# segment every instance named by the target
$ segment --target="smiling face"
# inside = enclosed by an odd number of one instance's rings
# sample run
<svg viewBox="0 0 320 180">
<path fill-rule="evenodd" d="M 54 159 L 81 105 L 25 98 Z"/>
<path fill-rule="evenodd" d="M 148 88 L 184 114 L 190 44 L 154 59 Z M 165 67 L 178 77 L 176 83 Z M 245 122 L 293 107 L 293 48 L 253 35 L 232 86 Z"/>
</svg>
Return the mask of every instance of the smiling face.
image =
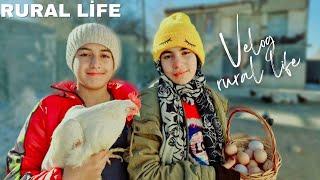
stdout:
<svg viewBox="0 0 320 180">
<path fill-rule="evenodd" d="M 78 87 L 80 86 L 85 88 L 95 90 L 105 88 L 106 83 L 109 81 L 114 73 L 114 62 L 112 54 L 109 49 L 102 45 L 94 43 L 90 43 L 84 45 L 79 48 L 74 59 L 73 70 L 77 80 Z"/>
<path fill-rule="evenodd" d="M 176 47 L 172 48 L 170 48 L 163 52 L 160 57 L 160 62 L 163 69 L 165 75 L 172 81 L 177 84 L 181 85 L 186 84 L 192 80 L 192 79 L 195 75 L 197 67 L 197 58 L 195 54 L 190 50 L 186 48 Z"/>
</svg>

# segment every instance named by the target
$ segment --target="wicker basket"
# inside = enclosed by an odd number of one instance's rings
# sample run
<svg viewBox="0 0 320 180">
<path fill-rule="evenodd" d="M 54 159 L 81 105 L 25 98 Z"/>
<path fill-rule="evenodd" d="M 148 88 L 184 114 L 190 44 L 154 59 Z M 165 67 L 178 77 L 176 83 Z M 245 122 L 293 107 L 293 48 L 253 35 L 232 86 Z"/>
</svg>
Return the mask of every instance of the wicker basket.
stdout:
<svg viewBox="0 0 320 180">
<path fill-rule="evenodd" d="M 230 143 L 235 143 L 237 147 L 240 147 L 247 148 L 250 141 L 253 140 L 257 140 L 261 141 L 264 145 L 264 148 L 268 156 L 268 159 L 272 160 L 274 163 L 274 168 L 269 170 L 262 173 L 251 174 L 249 175 L 240 174 L 241 178 L 241 179 L 246 180 L 250 179 L 251 180 L 276 180 L 277 175 L 280 167 L 281 165 L 281 158 L 277 150 L 277 147 L 275 137 L 273 132 L 270 126 L 264 118 L 255 112 L 248 108 L 242 107 L 237 107 L 239 108 L 234 108 L 230 111 L 230 115 L 227 124 L 226 135 L 227 133 L 227 144 Z M 230 132 L 231 123 L 233 118 L 235 114 L 240 112 L 243 113 L 248 113 L 255 116 L 263 126 L 264 132 L 265 130 L 266 137 L 262 138 L 256 137 L 251 137 L 247 135 L 236 136 L 231 139 Z"/>
</svg>

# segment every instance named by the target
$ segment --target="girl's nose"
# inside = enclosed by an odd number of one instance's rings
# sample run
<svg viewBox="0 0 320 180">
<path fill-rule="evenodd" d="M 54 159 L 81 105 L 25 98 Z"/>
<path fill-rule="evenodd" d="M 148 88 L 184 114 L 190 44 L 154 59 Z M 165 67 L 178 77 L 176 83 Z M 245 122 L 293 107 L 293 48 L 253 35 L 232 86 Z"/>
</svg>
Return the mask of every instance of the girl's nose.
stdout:
<svg viewBox="0 0 320 180">
<path fill-rule="evenodd" d="M 90 62 L 91 68 L 100 68 L 100 64 L 98 58 L 95 56 L 93 56 L 91 60 L 91 64 Z"/>
<path fill-rule="evenodd" d="M 176 69 L 180 68 L 182 61 L 180 56 L 178 55 L 179 56 L 175 55 L 173 59 L 173 68 Z"/>
</svg>

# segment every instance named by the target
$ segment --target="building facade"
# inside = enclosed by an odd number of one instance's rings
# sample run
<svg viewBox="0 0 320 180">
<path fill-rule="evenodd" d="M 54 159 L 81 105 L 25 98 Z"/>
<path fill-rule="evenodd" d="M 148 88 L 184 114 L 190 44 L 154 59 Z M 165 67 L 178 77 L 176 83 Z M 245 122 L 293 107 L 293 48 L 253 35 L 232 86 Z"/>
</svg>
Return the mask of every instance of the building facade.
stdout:
<svg viewBox="0 0 320 180">
<path fill-rule="evenodd" d="M 238 1 L 209 5 L 196 6 L 183 8 L 166 9 L 164 14 L 168 15 L 180 11 L 186 12 L 190 16 L 191 20 L 197 28 L 204 42 L 206 53 L 206 65 L 204 70 L 208 77 L 208 81 L 214 81 L 226 78 L 232 78 L 236 73 L 251 72 L 251 68 L 249 59 L 251 55 L 254 69 L 259 74 L 263 69 L 264 73 L 262 83 L 258 84 L 253 81 L 246 81 L 238 86 L 269 88 L 279 88 L 302 89 L 306 86 L 306 59 L 307 37 L 308 0 L 242 0 Z M 261 49 L 260 53 L 257 53 L 260 42 L 270 35 L 275 40 L 275 49 L 273 59 L 274 68 L 272 68 L 271 63 L 266 60 L 265 55 L 267 53 L 267 47 Z M 223 36 L 226 44 L 231 55 L 236 62 L 238 57 L 237 26 L 237 13 L 238 15 L 238 24 L 241 49 L 241 62 L 239 67 L 235 68 L 230 62 L 219 37 L 220 32 Z M 287 65 L 294 57 L 297 61 L 300 57 L 300 62 L 298 66 L 291 68 L 291 77 L 283 70 L 281 77 L 276 78 L 273 69 L 279 76 L 284 56 L 284 51 L 286 51 Z M 250 44 L 249 37 L 248 28 L 250 28 L 252 41 L 256 54 L 251 51 L 247 53 L 243 51 L 243 47 L 244 43 Z"/>
</svg>

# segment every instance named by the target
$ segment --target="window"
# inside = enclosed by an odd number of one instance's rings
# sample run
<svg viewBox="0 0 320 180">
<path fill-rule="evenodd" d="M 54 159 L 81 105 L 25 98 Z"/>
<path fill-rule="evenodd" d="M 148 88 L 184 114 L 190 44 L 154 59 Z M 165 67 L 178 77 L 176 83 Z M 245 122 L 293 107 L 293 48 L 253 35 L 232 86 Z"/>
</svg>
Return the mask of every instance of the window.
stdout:
<svg viewBox="0 0 320 180">
<path fill-rule="evenodd" d="M 278 13 L 270 13 L 268 16 L 268 35 L 274 36 L 277 37 L 285 36 L 287 35 L 288 21 L 288 16 L 287 12 L 280 12 Z"/>
<path fill-rule="evenodd" d="M 270 35 L 275 39 L 279 39 L 282 37 L 287 36 L 288 28 L 288 13 L 286 12 L 279 12 L 275 13 L 269 13 L 268 15 L 268 19 L 267 34 L 265 35 Z M 275 41 L 276 45 L 275 51 L 273 56 L 274 68 L 277 73 L 278 73 L 281 68 L 281 60 L 283 59 L 283 55 L 284 47 L 276 42 Z M 262 59 L 265 69 L 266 74 L 270 74 L 268 75 L 274 74 L 270 62 L 266 62 L 264 56 Z"/>
</svg>

